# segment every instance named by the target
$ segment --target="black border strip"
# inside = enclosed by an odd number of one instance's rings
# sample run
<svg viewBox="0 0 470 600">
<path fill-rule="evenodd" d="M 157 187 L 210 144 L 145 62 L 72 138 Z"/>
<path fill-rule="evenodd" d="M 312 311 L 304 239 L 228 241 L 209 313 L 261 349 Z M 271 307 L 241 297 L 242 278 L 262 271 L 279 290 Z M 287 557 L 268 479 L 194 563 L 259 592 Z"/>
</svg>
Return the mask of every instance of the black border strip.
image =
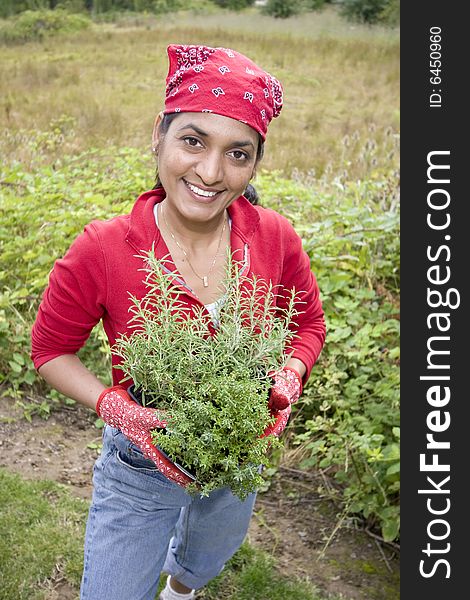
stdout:
<svg viewBox="0 0 470 600">
<path fill-rule="evenodd" d="M 470 529 L 468 516 L 470 481 L 467 455 L 470 438 L 469 396 L 464 375 L 470 370 L 467 336 L 470 328 L 466 314 L 469 272 L 467 265 L 470 254 L 466 241 L 470 238 L 466 176 L 470 171 L 469 152 L 465 145 L 469 119 L 465 89 L 468 85 L 468 26 L 463 13 L 464 4 L 432 1 L 401 3 L 401 97 L 402 131 L 401 143 L 402 205 L 401 276 L 402 281 L 401 356 L 401 463 L 402 467 L 401 596 L 402 600 L 457 598 L 468 597 L 468 549 L 466 544 Z M 440 60 L 440 71 L 432 74 L 430 60 Z M 439 38 L 430 39 L 433 34 L 441 37 L 439 47 L 430 45 Z"/>
</svg>

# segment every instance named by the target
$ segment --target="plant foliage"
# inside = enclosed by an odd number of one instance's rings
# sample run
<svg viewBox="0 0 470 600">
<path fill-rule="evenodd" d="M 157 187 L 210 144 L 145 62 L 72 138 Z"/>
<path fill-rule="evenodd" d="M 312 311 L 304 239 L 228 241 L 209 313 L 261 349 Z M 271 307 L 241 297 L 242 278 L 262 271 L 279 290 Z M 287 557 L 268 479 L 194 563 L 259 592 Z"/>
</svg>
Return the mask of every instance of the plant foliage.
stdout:
<svg viewBox="0 0 470 600">
<path fill-rule="evenodd" d="M 278 18 L 288 18 L 295 15 L 300 13 L 304 7 L 302 0 L 267 0 L 266 4 L 262 8 L 262 12 L 273 17 Z"/>
<path fill-rule="evenodd" d="M 142 300 L 132 296 L 131 325 L 136 331 L 119 339 L 112 351 L 123 360 L 119 367 L 125 374 L 124 379 L 132 378 L 142 396 L 143 404 L 166 410 L 168 423 L 165 433 L 157 431 L 154 440 L 167 454 L 195 475 L 200 486 L 197 491 L 204 495 L 215 489 L 226 486 L 242 498 L 254 491 L 263 483 L 258 467 L 265 462 L 268 446 L 275 446 L 276 439 L 262 436 L 264 431 L 273 421 L 267 406 L 268 392 L 272 383 L 268 373 L 283 366 L 288 358 L 286 351 L 294 335 L 291 327 L 298 312 L 295 291 L 284 292 L 288 298 L 286 309 L 275 306 L 280 297 L 271 284 L 261 279 L 241 277 L 235 262 L 229 261 L 215 329 L 210 331 L 210 318 L 206 310 L 187 307 L 180 298 L 183 291 L 174 282 L 174 274 L 164 271 L 164 263 L 151 251 L 143 256 L 147 263 L 146 285 L 149 290 Z"/>
<path fill-rule="evenodd" d="M 32 41 L 39 41 L 51 36 L 64 33 L 73 33 L 88 28 L 91 23 L 90 19 L 83 15 L 69 13 L 60 9 L 52 11 L 51 10 L 31 11 L 26 11 L 11 19 L 4 24 L 0 26 L 0 41 L 7 43 L 22 43 Z"/>
<path fill-rule="evenodd" d="M 398 24 L 399 20 L 400 3 L 399 0 L 342 0 L 341 5 L 341 14 L 350 20 L 370 24 L 381 22 L 394 26 Z"/>
</svg>

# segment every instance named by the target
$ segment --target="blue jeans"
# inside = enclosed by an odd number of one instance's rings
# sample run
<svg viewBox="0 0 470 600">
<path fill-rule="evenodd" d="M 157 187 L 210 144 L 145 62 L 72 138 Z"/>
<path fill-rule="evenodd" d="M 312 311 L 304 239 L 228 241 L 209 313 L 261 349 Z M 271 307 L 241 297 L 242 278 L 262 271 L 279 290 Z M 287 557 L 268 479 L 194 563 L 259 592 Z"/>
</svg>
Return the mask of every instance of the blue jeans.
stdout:
<svg viewBox="0 0 470 600">
<path fill-rule="evenodd" d="M 227 489 L 216 490 L 207 497 L 191 496 L 181 487 L 167 479 L 119 430 L 106 426 L 103 436 L 103 450 L 94 467 L 93 483 L 94 487 L 85 536 L 84 567 L 80 600 L 154 600 L 161 572 L 169 573 L 187 587 L 198 589 L 220 573 L 225 563 L 241 545 L 247 532 L 256 494 L 251 494 L 243 503 Z"/>
</svg>

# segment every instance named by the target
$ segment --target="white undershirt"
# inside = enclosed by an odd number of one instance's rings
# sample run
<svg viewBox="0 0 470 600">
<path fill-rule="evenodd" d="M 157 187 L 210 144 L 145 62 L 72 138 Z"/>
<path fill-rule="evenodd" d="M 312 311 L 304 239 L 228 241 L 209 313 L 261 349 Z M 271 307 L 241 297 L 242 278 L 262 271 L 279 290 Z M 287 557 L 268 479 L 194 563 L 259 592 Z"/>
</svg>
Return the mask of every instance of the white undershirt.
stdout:
<svg viewBox="0 0 470 600">
<path fill-rule="evenodd" d="M 211 317 L 213 323 L 216 328 L 219 323 L 218 319 L 220 307 L 224 304 L 226 298 L 225 295 L 217 300 L 211 303 L 204 305 L 206 309 L 209 313 Z M 159 203 L 156 203 L 153 210 L 154 214 L 155 222 L 158 228 L 158 209 Z M 229 216 L 228 221 L 229 228 L 231 228 L 231 220 Z"/>
</svg>

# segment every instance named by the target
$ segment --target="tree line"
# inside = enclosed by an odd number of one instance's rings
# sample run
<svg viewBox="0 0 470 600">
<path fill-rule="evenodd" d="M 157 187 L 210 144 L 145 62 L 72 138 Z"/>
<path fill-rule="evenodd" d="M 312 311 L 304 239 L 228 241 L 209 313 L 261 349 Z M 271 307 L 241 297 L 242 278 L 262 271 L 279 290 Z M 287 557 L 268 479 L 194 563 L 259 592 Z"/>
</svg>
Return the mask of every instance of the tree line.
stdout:
<svg viewBox="0 0 470 600">
<path fill-rule="evenodd" d="M 0 0 L 0 17 L 6 18 L 28 10 L 52 10 L 58 8 L 63 8 L 73 12 L 87 12 L 91 14 L 99 14 L 109 12 L 131 11 L 136 12 L 164 13 L 197 7 L 198 0 Z M 400 0 L 337 0 L 333 3 L 338 5 L 340 12 L 349 20 L 367 23 L 374 23 L 379 22 L 390 25 L 398 25 L 400 13 Z M 332 0 L 267 0 L 261 11 L 274 17 L 287 18 L 307 10 L 316 10 L 322 8 L 324 4 L 332 3 Z M 204 4 L 212 4 L 232 10 L 240 10 L 255 4 L 255 0 L 204 0 Z"/>
</svg>

